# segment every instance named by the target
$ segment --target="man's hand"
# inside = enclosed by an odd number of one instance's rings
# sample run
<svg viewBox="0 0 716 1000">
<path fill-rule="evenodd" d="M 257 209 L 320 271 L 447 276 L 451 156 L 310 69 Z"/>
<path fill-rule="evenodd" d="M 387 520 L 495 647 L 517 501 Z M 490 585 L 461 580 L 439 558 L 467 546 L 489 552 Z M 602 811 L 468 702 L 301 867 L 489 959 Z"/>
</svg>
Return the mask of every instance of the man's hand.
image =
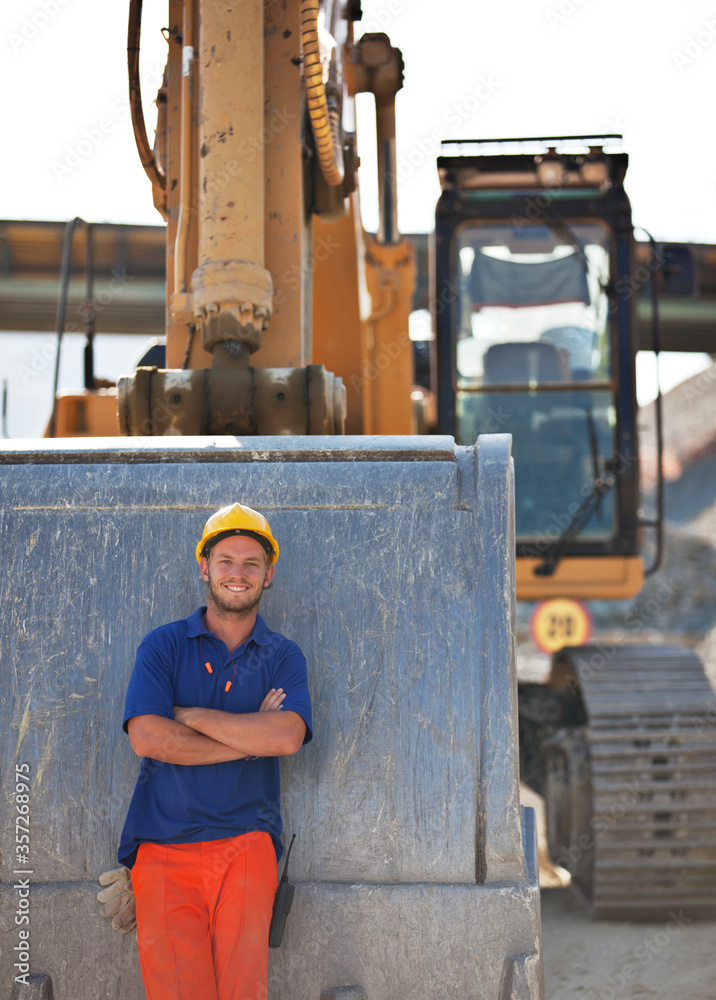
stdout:
<svg viewBox="0 0 716 1000">
<path fill-rule="evenodd" d="M 135 897 L 130 884 L 131 872 L 126 866 L 103 873 L 99 879 L 100 884 L 108 887 L 97 893 L 97 900 L 103 904 L 100 909 L 101 917 L 112 918 L 111 928 L 123 934 L 129 933 L 136 925 L 136 912 Z"/>
<path fill-rule="evenodd" d="M 270 711 L 276 711 L 282 709 L 282 703 L 286 696 L 282 688 L 276 689 L 272 688 L 263 700 L 259 709 L 259 712 Z"/>
</svg>

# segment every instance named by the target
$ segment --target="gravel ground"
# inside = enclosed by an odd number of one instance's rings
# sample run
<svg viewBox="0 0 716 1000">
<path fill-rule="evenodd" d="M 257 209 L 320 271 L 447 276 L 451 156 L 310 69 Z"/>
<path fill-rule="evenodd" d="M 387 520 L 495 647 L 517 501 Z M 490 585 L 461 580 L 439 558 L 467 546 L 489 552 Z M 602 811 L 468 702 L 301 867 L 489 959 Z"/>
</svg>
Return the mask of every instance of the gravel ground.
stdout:
<svg viewBox="0 0 716 1000">
<path fill-rule="evenodd" d="M 679 913 L 666 922 L 645 923 L 592 921 L 568 885 L 569 874 L 552 865 L 541 845 L 540 850 L 540 872 L 545 993 L 545 1000 L 714 1000 L 716 996 L 716 921 L 692 922 Z M 536 808 L 540 843 L 544 845 L 544 813 L 542 800 L 528 789 L 523 789 L 522 802 Z"/>
<path fill-rule="evenodd" d="M 591 922 L 568 888 L 542 890 L 543 942 L 546 1000 L 713 1000 L 716 995 L 716 922 L 691 923 L 678 914 L 664 923 Z"/>
</svg>

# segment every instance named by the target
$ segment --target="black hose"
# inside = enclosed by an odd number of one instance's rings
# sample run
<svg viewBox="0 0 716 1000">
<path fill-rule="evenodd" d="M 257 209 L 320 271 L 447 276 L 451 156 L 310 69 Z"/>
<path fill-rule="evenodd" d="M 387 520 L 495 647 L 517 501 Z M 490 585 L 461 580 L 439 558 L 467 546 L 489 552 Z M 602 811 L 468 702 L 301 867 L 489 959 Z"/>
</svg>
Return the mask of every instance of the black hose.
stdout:
<svg viewBox="0 0 716 1000">
<path fill-rule="evenodd" d="M 74 231 L 78 224 L 85 224 L 81 217 L 76 217 L 67 223 L 64 236 L 60 280 L 60 288 L 56 321 L 57 335 L 57 350 L 53 383 L 51 415 L 47 434 L 51 438 L 55 436 L 56 422 L 56 400 L 58 388 L 62 341 L 65 325 L 70 276 L 72 243 Z"/>
<path fill-rule="evenodd" d="M 196 330 L 196 325 L 192 323 L 189 327 L 185 356 L 182 365 L 182 370 L 188 370 L 191 352 Z"/>
<path fill-rule="evenodd" d="M 649 281 L 652 306 L 652 347 L 656 361 L 657 383 L 657 394 L 655 400 L 656 443 L 657 459 L 657 498 L 656 531 L 656 553 L 653 563 L 644 573 L 645 577 L 653 574 L 660 567 L 663 556 L 664 487 L 663 462 L 663 439 L 662 398 L 659 375 L 660 329 L 658 303 L 658 262 L 657 246 L 652 234 L 640 227 L 648 237 L 652 256 Z"/>
<path fill-rule="evenodd" d="M 78 216 L 66 224 L 64 235 L 56 325 L 57 331 L 57 350 L 53 383 L 52 406 L 47 436 L 51 438 L 56 436 L 56 404 L 59 380 L 62 340 L 65 327 L 72 257 L 72 247 L 74 231 L 79 224 L 86 226 L 87 235 L 85 265 L 86 277 L 85 330 L 87 334 L 87 344 L 85 348 L 85 388 L 94 388 L 93 355 L 93 340 L 95 332 L 95 321 L 96 315 L 93 302 L 94 268 L 92 226 Z"/>
<path fill-rule="evenodd" d="M 132 124 L 137 147 L 142 166 L 153 185 L 157 185 L 162 189 L 166 189 L 166 178 L 160 171 L 152 149 L 149 144 L 143 112 L 139 71 L 142 0 L 130 0 L 128 25 L 127 54 L 129 89 L 129 98 Z"/>
<path fill-rule="evenodd" d="M 8 379 L 3 379 L 2 404 L 2 438 L 8 438 L 9 436 L 7 426 L 7 414 L 8 392 Z"/>
<path fill-rule="evenodd" d="M 593 483 L 601 479 L 599 452 L 599 448 L 595 421 L 591 402 L 588 402 L 585 408 L 588 436 L 592 461 L 592 475 Z M 596 513 L 601 513 L 601 494 L 597 501 L 596 508 Z"/>
<path fill-rule="evenodd" d="M 84 384 L 86 389 L 91 390 L 95 388 L 94 367 L 94 338 L 96 330 L 96 313 L 94 305 L 94 267 L 93 244 L 93 228 L 91 224 L 87 224 L 86 229 L 86 302 L 84 312 L 85 331 L 87 339 L 84 354 Z"/>
</svg>

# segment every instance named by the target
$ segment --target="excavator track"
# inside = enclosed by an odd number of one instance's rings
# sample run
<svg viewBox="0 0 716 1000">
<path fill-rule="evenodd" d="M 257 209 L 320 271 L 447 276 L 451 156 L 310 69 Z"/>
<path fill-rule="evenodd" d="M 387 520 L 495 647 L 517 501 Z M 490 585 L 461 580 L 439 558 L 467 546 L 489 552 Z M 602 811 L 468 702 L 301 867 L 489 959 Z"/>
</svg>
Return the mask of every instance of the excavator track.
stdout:
<svg viewBox="0 0 716 1000">
<path fill-rule="evenodd" d="M 716 697 L 697 655 L 676 646 L 627 645 L 605 647 L 589 646 L 564 649 L 555 659 L 549 685 L 581 696 L 584 725 L 559 729 L 547 743 L 545 787 L 551 852 L 571 871 L 574 887 L 586 899 L 593 917 L 605 919 L 665 919 L 680 912 L 693 918 L 716 917 Z"/>
</svg>

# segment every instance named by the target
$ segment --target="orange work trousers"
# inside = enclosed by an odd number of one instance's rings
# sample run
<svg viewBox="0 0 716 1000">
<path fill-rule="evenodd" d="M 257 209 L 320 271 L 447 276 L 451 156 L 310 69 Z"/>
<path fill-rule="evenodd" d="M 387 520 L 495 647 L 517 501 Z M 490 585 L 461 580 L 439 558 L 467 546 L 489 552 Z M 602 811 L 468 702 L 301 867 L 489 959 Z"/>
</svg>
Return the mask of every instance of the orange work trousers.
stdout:
<svg viewBox="0 0 716 1000">
<path fill-rule="evenodd" d="M 173 845 L 141 844 L 131 875 L 136 899 L 139 958 L 147 1000 L 268 1000 L 268 934 L 277 880 L 276 854 L 270 835 L 260 830 L 233 837 L 209 842 Z"/>
</svg>

